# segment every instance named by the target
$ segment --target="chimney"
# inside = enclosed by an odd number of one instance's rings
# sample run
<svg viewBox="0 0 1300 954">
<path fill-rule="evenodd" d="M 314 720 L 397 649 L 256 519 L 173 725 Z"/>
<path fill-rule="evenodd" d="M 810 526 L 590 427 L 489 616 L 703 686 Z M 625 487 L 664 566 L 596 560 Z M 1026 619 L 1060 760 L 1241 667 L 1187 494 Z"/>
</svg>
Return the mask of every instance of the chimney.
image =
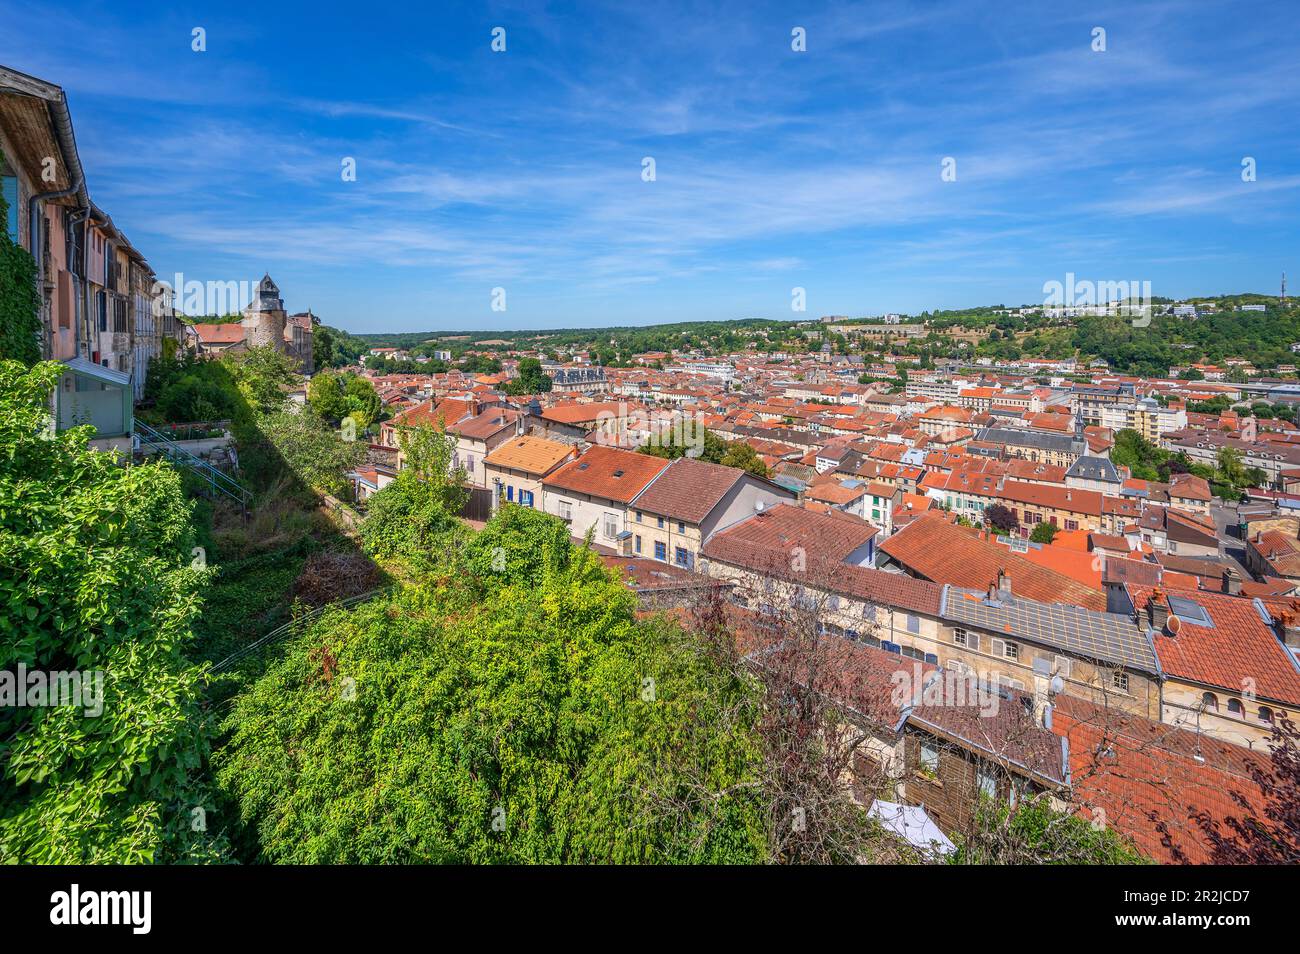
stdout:
<svg viewBox="0 0 1300 954">
<path fill-rule="evenodd" d="M 1241 574 L 1233 567 L 1228 567 L 1224 569 L 1222 576 L 1222 588 L 1224 593 L 1235 596 L 1241 594 L 1242 580 Z"/>
<path fill-rule="evenodd" d="M 1300 649 L 1300 613 L 1294 599 L 1289 609 L 1283 610 L 1278 614 L 1277 623 L 1278 635 L 1286 646 Z"/>
<path fill-rule="evenodd" d="M 1004 600 L 1010 600 L 1012 596 L 1012 590 L 1011 579 L 1001 568 L 998 573 L 997 586 L 1000 598 Z"/>
<path fill-rule="evenodd" d="M 1165 601 L 1163 591 L 1158 587 L 1153 589 L 1149 597 L 1148 610 L 1151 628 L 1160 631 L 1164 631 L 1170 615 L 1168 605 Z"/>
</svg>

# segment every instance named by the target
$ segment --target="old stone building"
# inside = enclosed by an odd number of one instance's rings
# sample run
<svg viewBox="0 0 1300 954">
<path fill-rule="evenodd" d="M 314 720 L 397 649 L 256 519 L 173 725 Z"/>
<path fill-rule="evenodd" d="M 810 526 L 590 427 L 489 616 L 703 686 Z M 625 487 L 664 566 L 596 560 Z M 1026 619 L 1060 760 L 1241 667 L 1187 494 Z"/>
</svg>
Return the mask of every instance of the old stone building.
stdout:
<svg viewBox="0 0 1300 954">
<path fill-rule="evenodd" d="M 288 316 L 279 289 L 269 274 L 265 274 L 245 309 L 239 324 L 201 323 L 194 325 L 201 353 L 215 356 L 254 347 L 272 346 L 299 362 L 301 371 L 306 374 L 314 373 L 313 346 L 313 329 L 319 319 L 309 311 Z"/>
<path fill-rule="evenodd" d="M 271 345 L 280 350 L 285 350 L 285 332 L 287 316 L 279 290 L 269 275 L 265 274 L 249 304 L 245 309 L 241 323 L 245 333 L 245 345 L 250 348 Z"/>
</svg>

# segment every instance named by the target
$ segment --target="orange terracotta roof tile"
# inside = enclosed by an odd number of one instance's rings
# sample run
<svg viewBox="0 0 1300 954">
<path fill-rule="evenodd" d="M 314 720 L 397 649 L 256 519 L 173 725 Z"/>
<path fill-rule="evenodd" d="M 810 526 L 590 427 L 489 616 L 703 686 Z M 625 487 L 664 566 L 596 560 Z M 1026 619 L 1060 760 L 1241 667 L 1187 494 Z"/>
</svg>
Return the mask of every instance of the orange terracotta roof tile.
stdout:
<svg viewBox="0 0 1300 954">
<path fill-rule="evenodd" d="M 573 446 L 532 436 L 520 436 L 498 446 L 483 459 L 485 464 L 519 471 L 536 476 L 544 476 L 552 471 L 577 451 Z"/>
<path fill-rule="evenodd" d="M 1094 588 L 1056 569 L 1038 565 L 1000 543 L 987 540 L 979 532 L 967 532 L 949 521 L 947 515 L 936 513 L 917 519 L 882 543 L 881 550 L 909 570 L 929 580 L 982 591 L 1003 571 L 1012 579 L 1014 593 L 1045 603 L 1066 603 L 1096 611 L 1106 611 L 1106 597 L 1100 588 Z"/>
<path fill-rule="evenodd" d="M 670 465 L 665 459 L 595 444 L 580 458 L 564 465 L 544 479 L 544 486 L 558 490 L 566 490 L 627 504 Z"/>
</svg>

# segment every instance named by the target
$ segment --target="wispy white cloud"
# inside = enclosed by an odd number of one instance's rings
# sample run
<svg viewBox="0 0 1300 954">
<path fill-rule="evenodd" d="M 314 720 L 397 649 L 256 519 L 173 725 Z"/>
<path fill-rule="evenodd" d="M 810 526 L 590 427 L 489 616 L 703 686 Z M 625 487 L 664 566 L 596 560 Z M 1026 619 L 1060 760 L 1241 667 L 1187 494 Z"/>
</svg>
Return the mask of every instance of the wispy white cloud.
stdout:
<svg viewBox="0 0 1300 954">
<path fill-rule="evenodd" d="M 1300 79 L 1290 62 L 1296 24 L 1265 10 L 1243 19 L 1228 4 L 1172 2 L 1051 9 L 1028 3 L 993 8 L 968 0 L 927 5 L 823 3 L 792 13 L 780 5 L 732 2 L 704 12 L 688 6 L 500 5 L 474 15 L 442 10 L 413 13 L 378 37 L 317 18 L 211 16 L 208 54 L 188 51 L 188 11 L 147 18 L 130 6 L 72 6 L 66 32 L 37 30 L 31 10 L 0 0 L 0 20 L 20 27 L 0 40 L 0 60 L 67 87 L 93 193 L 164 271 L 295 269 L 312 284 L 314 302 L 363 300 L 350 285 L 365 268 L 384 289 L 388 322 L 405 301 L 476 301 L 491 283 L 528 287 L 533 302 L 579 301 L 585 308 L 645 312 L 642 302 L 684 296 L 715 317 L 749 310 L 796 278 L 832 302 L 881 288 L 949 288 L 964 281 L 1002 299 L 1062 269 L 1143 262 L 1204 276 L 1202 248 L 1237 249 L 1252 225 L 1294 231 L 1300 163 L 1291 147 L 1300 125 L 1292 109 Z M 1259 159 L 1260 181 L 1241 184 L 1237 162 L 1245 154 Z M 508 25 L 509 53 L 490 53 L 488 27 Z M 808 53 L 790 50 L 790 28 L 808 29 Z M 1107 52 L 1089 49 L 1093 24 L 1108 28 Z M 340 180 L 342 157 L 357 159 L 357 182 Z M 956 158 L 957 181 L 940 181 L 940 160 Z M 656 158 L 657 181 L 641 181 L 643 156 Z"/>
</svg>

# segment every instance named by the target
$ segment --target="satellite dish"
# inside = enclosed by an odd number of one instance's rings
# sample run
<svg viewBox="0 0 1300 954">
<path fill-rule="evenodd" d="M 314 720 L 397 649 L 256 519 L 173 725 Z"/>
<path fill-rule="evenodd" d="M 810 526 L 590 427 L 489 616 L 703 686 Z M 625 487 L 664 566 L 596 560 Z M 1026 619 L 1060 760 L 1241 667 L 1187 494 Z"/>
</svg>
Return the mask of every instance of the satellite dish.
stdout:
<svg viewBox="0 0 1300 954">
<path fill-rule="evenodd" d="M 1050 691 L 1054 694 L 1058 694 L 1062 692 L 1064 688 L 1064 681 L 1060 674 L 1052 677 L 1050 684 Z"/>
</svg>

